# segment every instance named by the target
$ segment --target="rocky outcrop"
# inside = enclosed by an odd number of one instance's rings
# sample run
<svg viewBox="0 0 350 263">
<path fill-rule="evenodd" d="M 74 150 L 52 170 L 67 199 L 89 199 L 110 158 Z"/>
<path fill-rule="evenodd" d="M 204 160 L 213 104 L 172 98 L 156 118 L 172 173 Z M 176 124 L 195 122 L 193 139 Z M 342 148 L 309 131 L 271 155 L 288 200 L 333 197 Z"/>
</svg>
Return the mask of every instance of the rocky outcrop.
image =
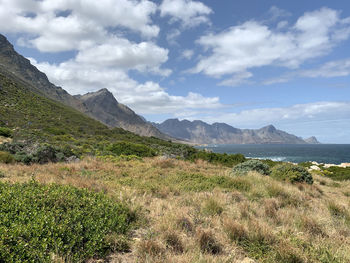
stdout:
<svg viewBox="0 0 350 263">
<path fill-rule="evenodd" d="M 113 95 L 113 94 L 106 89 L 102 89 L 96 92 L 91 92 L 84 95 L 79 95 L 73 96 L 83 102 L 86 107 L 87 107 L 88 111 L 87 113 L 92 117 L 111 127 L 119 127 L 137 134 L 144 136 L 152 136 L 164 139 L 170 139 L 170 136 L 167 136 L 162 133 L 156 128 L 152 124 L 148 123 L 145 119 L 138 115 L 128 107 L 118 102 Z"/>
<path fill-rule="evenodd" d="M 311 136 L 313 137 L 310 137 L 306 139 L 304 139 L 305 142 L 309 144 L 320 144 L 320 143 L 315 136 Z"/>
<path fill-rule="evenodd" d="M 304 144 L 308 143 L 301 138 L 277 129 L 272 125 L 267 126 L 260 129 L 238 129 L 224 123 L 215 123 L 211 125 L 201 121 L 190 121 L 186 120 L 180 121 L 177 119 L 169 119 L 160 124 L 154 123 L 154 124 L 160 131 L 173 137 L 199 144 Z"/>
</svg>

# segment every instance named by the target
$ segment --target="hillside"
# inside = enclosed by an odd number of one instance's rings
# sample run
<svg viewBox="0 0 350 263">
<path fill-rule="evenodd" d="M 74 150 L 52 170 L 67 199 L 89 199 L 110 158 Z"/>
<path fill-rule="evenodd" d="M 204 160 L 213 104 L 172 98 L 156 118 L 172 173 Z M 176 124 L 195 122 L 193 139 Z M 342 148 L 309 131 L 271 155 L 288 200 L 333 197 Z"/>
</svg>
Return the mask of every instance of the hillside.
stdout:
<svg viewBox="0 0 350 263">
<path fill-rule="evenodd" d="M 268 143 L 283 144 L 297 144 L 316 143 L 317 139 L 313 137 L 314 139 L 306 141 L 301 138 L 277 129 L 272 125 L 267 126 L 260 129 L 238 129 L 224 123 L 215 123 L 211 125 L 199 120 L 192 121 L 184 120 L 181 121 L 177 119 L 169 119 L 160 124 L 154 123 L 154 124 L 160 131 L 173 137 L 189 141 L 194 143 L 207 144 L 264 144 Z"/>
<path fill-rule="evenodd" d="M 117 101 L 110 92 L 104 93 L 100 91 L 95 93 L 91 93 L 81 96 L 73 96 L 60 87 L 58 87 L 50 82 L 45 74 L 32 65 L 29 60 L 25 58 L 16 52 L 12 44 L 4 36 L 0 34 L 0 71 L 5 75 L 15 79 L 32 91 L 46 97 L 62 103 L 75 109 L 111 127 L 119 127 L 142 136 L 152 136 L 164 139 L 172 139 L 163 134 L 150 124 L 126 106 L 117 102 Z"/>
<path fill-rule="evenodd" d="M 74 155 L 79 156 L 86 154 L 96 154 L 104 150 L 111 144 L 122 141 L 145 145 L 154 148 L 159 154 L 168 153 L 183 155 L 190 147 L 183 145 L 175 144 L 152 137 L 143 137 L 124 130 L 120 128 L 110 128 L 100 122 L 93 119 L 72 108 L 38 94 L 34 92 L 17 79 L 0 73 L 0 127 L 4 126 L 14 130 L 13 138 L 15 142 L 24 142 L 29 144 L 42 143 L 48 143 L 59 148 L 68 150 Z"/>
</svg>

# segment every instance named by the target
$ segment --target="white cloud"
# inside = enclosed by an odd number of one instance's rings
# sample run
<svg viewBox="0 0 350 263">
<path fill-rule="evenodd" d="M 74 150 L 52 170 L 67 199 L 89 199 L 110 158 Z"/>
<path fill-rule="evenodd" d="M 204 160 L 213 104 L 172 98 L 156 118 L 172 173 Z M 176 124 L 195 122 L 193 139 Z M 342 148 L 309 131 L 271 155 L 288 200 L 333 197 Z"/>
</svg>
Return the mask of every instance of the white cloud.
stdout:
<svg viewBox="0 0 350 263">
<path fill-rule="evenodd" d="M 29 0 L 25 1 L 21 0 L 2 0 L 0 7 L 0 31 L 5 32 L 26 33 L 30 35 L 27 42 L 41 51 L 48 52 L 53 52 L 73 50 L 78 50 L 94 43 L 102 43 L 112 36 L 108 31 L 112 29 L 121 31 L 127 29 L 139 33 L 143 36 L 148 38 L 157 36 L 159 32 L 159 27 L 152 24 L 151 16 L 157 11 L 157 5 L 150 1 L 146 0 L 139 1 L 123 0 L 102 0 L 98 1 L 92 0 L 47 0 L 39 1 Z M 67 13 L 64 17 L 59 14 L 63 12 Z"/>
<path fill-rule="evenodd" d="M 229 86 L 233 87 L 248 83 L 251 81 L 247 80 L 253 76 L 253 74 L 252 73 L 245 71 L 243 72 L 239 72 L 235 74 L 230 78 L 226 79 L 219 83 L 219 85 L 224 86 Z"/>
<path fill-rule="evenodd" d="M 166 38 L 169 44 L 174 45 L 178 45 L 177 41 L 175 40 L 181 35 L 181 31 L 178 29 L 175 29 L 171 30 L 171 31 L 167 33 Z"/>
<path fill-rule="evenodd" d="M 333 61 L 330 61 L 316 68 L 303 70 L 295 71 L 290 72 L 276 78 L 269 79 L 264 81 L 263 84 L 268 85 L 287 82 L 295 78 L 301 77 L 312 78 L 323 78 L 344 77 L 350 75 L 350 57 L 345 59 Z"/>
<path fill-rule="evenodd" d="M 272 21 L 277 20 L 277 19 L 286 17 L 291 16 L 291 15 L 292 14 L 287 11 L 282 9 L 275 6 L 272 6 L 269 10 L 268 14 L 269 14 L 271 22 Z"/>
<path fill-rule="evenodd" d="M 315 69 L 306 70 L 300 71 L 299 75 L 305 77 L 315 78 L 318 77 L 330 78 L 331 77 L 338 77 L 349 76 L 350 74 L 350 58 L 349 58 L 341 60 L 333 61 L 328 62 L 321 66 Z"/>
<path fill-rule="evenodd" d="M 217 34 L 208 34 L 201 37 L 197 42 L 210 52 L 208 56 L 203 56 L 197 65 L 189 72 L 196 73 L 203 73 L 210 76 L 217 77 L 235 74 L 242 72 L 249 72 L 249 69 L 271 65 L 292 68 L 298 68 L 301 64 L 310 59 L 329 53 L 336 44 L 350 37 L 349 18 L 341 19 L 339 12 L 328 8 L 323 8 L 312 12 L 306 13 L 298 19 L 296 23 L 282 32 L 277 29 L 270 28 L 262 23 L 255 21 L 248 21 L 240 25 L 231 27 Z"/>
<path fill-rule="evenodd" d="M 172 16 L 171 22 L 180 21 L 184 27 L 193 27 L 203 23 L 209 23 L 210 21 L 208 15 L 212 13 L 212 11 L 209 7 L 198 1 L 186 0 L 164 0 L 159 7 L 161 16 L 163 17 L 168 16 Z"/>
<path fill-rule="evenodd" d="M 134 43 L 126 39 L 116 37 L 107 42 L 100 45 L 90 47 L 82 50 L 76 55 L 76 63 L 89 64 L 98 67 L 113 67 L 117 69 L 123 69 L 127 70 L 132 69 L 136 69 L 142 72 L 147 71 L 154 72 L 163 75 L 168 75 L 172 71 L 159 69 L 159 66 L 168 60 L 168 50 L 157 46 L 153 43 L 149 42 Z"/>
<path fill-rule="evenodd" d="M 189 60 L 193 57 L 194 53 L 194 51 L 189 49 L 185 49 L 182 53 L 181 57 L 186 59 Z"/>
</svg>

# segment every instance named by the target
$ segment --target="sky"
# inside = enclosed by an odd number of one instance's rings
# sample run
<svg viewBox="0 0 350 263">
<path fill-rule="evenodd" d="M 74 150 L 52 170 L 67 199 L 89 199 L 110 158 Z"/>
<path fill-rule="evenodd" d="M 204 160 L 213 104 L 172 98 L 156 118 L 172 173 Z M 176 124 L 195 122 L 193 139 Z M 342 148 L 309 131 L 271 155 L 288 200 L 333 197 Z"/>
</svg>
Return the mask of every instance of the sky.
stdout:
<svg viewBox="0 0 350 263">
<path fill-rule="evenodd" d="M 105 88 L 109 89 L 120 103 L 125 104 L 150 121 L 161 122 L 169 118 L 194 120 L 199 119 L 209 123 L 224 122 L 238 128 L 258 128 L 271 124 L 277 128 L 302 137 L 316 136 L 322 143 L 350 143 L 350 2 L 346 0 L 327 1 L 323 0 L 294 1 L 268 0 L 208 0 L 204 1 L 180 0 L 30 0 L 0 0 L 0 33 L 5 35 L 18 51 L 48 76 L 49 80 L 72 94 L 83 94 Z"/>
</svg>

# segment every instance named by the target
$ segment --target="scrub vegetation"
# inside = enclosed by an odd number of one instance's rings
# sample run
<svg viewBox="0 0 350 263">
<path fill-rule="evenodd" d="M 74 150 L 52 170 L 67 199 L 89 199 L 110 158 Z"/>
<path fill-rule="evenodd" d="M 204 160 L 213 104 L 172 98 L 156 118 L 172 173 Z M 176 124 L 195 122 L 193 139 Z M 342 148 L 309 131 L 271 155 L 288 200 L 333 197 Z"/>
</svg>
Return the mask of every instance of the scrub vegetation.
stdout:
<svg viewBox="0 0 350 263">
<path fill-rule="evenodd" d="M 75 210 L 82 203 L 88 208 L 101 201 L 104 205 L 96 205 L 97 213 L 111 209 L 121 216 L 121 221 L 102 219 L 107 225 L 100 234 L 93 231 L 92 237 L 105 234 L 104 239 L 106 247 L 92 246 L 84 251 L 77 246 L 73 249 L 57 249 L 52 255 L 48 241 L 41 247 L 40 254 L 65 261 L 75 262 L 88 258 L 93 261 L 104 258 L 112 262 L 243 262 L 307 262 L 340 262 L 345 263 L 350 261 L 350 198 L 348 192 L 350 181 L 344 181 L 336 186 L 333 180 L 313 173 L 313 184 L 283 180 L 251 171 L 242 176 L 232 176 L 232 168 L 221 165 L 215 165 L 199 159 L 194 162 L 160 157 L 142 158 L 121 158 L 115 159 L 87 157 L 79 162 L 23 165 L 24 164 L 0 164 L 1 178 L 1 194 L 19 202 L 23 208 L 37 195 L 37 204 L 26 209 L 34 211 L 36 207 L 48 202 L 44 207 L 57 207 L 57 211 L 41 212 L 37 215 L 57 219 L 60 209 L 70 208 L 72 212 L 64 215 L 67 221 L 77 219 L 85 213 Z M 82 233 L 77 229 L 72 240 L 81 240 Z M 31 224 L 36 225 L 35 220 L 29 220 L 20 228 L 26 228 Z M 106 229 L 116 225 L 117 232 L 110 232 Z M 70 200 L 73 204 L 58 202 L 62 198 Z M 88 228 L 93 226 L 93 220 L 86 219 Z M 14 222 L 11 229 L 1 231 L 13 232 L 15 227 Z M 12 211 L 8 217 L 17 220 Z M 43 196 L 53 196 L 46 201 Z M 38 239 L 33 239 L 37 244 L 41 244 Z M 39 223 L 38 229 L 44 230 Z"/>
</svg>

